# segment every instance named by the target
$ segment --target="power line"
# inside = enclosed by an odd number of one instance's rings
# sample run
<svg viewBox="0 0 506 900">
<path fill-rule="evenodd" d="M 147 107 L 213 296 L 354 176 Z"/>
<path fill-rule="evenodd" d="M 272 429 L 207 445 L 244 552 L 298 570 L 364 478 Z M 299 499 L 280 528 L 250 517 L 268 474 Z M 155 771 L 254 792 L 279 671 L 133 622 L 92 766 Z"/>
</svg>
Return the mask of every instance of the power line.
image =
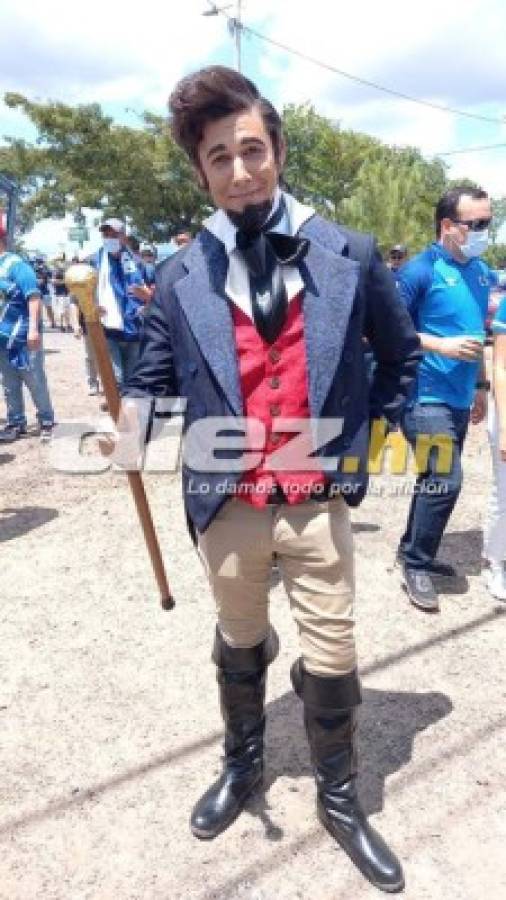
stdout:
<svg viewBox="0 0 506 900">
<path fill-rule="evenodd" d="M 497 124 L 504 124 L 506 117 L 498 118 L 477 114 L 438 104 L 409 95 L 405 93 L 379 84 L 344 71 L 280 42 L 266 36 L 241 22 L 242 31 L 277 48 L 326 70 L 352 81 L 406 101 L 433 109 L 438 111 L 476 120 Z M 228 19 L 233 20 L 223 9 L 218 11 Z"/>
<path fill-rule="evenodd" d="M 496 143 L 498 144 L 485 145 L 477 147 L 463 148 L 445 152 L 438 153 L 437 156 L 450 156 L 452 155 L 486 151 L 506 147 L 506 143 Z"/>
</svg>

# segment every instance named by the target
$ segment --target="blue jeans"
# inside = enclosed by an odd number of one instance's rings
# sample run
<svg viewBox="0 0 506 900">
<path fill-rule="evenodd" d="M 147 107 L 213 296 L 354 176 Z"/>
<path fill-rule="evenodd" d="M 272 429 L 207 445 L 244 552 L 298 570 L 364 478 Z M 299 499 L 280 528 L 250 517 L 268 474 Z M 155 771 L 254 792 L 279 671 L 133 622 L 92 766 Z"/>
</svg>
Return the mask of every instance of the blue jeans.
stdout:
<svg viewBox="0 0 506 900">
<path fill-rule="evenodd" d="M 119 389 L 125 386 L 132 372 L 139 357 L 140 345 L 140 341 L 118 341 L 108 337 L 107 342 L 112 364 L 113 370 Z"/>
<path fill-rule="evenodd" d="M 9 364 L 7 351 L 0 348 L 0 373 L 7 411 L 7 425 L 16 425 L 26 427 L 27 422 L 23 394 L 23 384 L 27 387 L 36 408 L 38 421 L 41 426 L 54 425 L 54 413 L 51 402 L 44 367 L 44 358 L 42 349 L 29 352 L 30 369 L 20 370 L 14 368 Z"/>
<path fill-rule="evenodd" d="M 426 464 L 417 478 L 405 532 L 400 542 L 399 551 L 407 567 L 422 569 L 435 559 L 445 529 L 460 493 L 463 478 L 461 456 L 469 422 L 469 410 L 450 407 L 442 404 L 417 404 L 405 411 L 402 423 L 402 429 L 406 439 L 415 451 L 419 435 L 446 435 L 451 442 L 451 459 L 448 472 L 438 471 L 438 460 L 443 460 L 435 446 L 429 451 Z"/>
</svg>

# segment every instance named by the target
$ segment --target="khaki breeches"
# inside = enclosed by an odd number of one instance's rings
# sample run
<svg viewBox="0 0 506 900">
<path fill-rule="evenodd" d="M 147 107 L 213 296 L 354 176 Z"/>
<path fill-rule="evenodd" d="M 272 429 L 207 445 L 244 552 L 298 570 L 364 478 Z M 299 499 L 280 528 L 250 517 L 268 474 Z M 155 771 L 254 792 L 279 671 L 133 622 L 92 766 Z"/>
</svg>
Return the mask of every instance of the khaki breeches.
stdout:
<svg viewBox="0 0 506 900">
<path fill-rule="evenodd" d="M 356 667 L 353 609 L 354 588 L 353 543 L 348 508 L 341 496 L 323 502 L 310 500 L 296 505 L 269 505 L 261 510 L 237 499 L 226 502 L 205 532 L 199 536 L 199 551 L 205 567 L 216 603 L 219 629 L 225 641 L 233 647 L 252 647 L 264 640 L 269 631 L 268 598 L 274 553 L 299 633 L 301 653 L 306 669 L 314 674 L 335 676 L 347 673 Z"/>
</svg>

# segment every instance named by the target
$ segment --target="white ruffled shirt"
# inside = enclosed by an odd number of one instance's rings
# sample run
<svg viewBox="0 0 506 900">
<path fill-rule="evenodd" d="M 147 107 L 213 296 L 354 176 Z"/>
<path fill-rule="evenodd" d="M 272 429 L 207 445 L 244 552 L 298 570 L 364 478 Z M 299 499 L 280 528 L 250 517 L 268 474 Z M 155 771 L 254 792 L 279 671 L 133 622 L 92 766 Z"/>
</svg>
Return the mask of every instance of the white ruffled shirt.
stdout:
<svg viewBox="0 0 506 900">
<path fill-rule="evenodd" d="M 202 223 L 224 246 L 229 258 L 229 264 L 225 288 L 226 295 L 251 319 L 253 318 L 247 268 L 236 246 L 236 228 L 223 210 L 220 209 Z M 286 211 L 281 220 L 272 231 L 286 235 L 295 236 L 304 223 L 314 215 L 315 210 L 300 203 L 291 195 L 282 191 L 277 187 L 269 219 L 278 208 L 282 196 L 284 196 Z M 287 298 L 289 303 L 300 294 L 304 284 L 297 266 L 282 266 L 281 270 L 287 293 Z"/>
</svg>

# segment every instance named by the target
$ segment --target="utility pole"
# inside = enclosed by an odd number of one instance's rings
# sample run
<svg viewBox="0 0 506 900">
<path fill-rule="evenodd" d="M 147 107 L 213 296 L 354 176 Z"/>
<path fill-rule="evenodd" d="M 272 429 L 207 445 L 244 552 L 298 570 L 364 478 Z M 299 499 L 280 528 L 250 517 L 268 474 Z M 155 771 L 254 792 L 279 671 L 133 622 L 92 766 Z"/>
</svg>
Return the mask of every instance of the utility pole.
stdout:
<svg viewBox="0 0 506 900">
<path fill-rule="evenodd" d="M 16 220 L 16 208 L 18 196 L 18 187 L 16 183 L 6 176 L 0 173 L 0 193 L 6 194 L 7 202 L 5 222 L 7 233 L 7 242 L 8 250 L 12 248 L 14 240 L 14 232 Z M 0 215 L 1 213 L 1 203 L 0 205 Z"/>
<path fill-rule="evenodd" d="M 230 24 L 234 34 L 235 34 L 236 54 L 236 67 L 238 72 L 241 73 L 241 43 L 242 29 L 241 12 L 242 0 L 237 0 L 237 13 L 236 18 L 231 20 Z"/>
<path fill-rule="evenodd" d="M 241 56 L 242 20 L 242 0 L 236 0 L 236 13 L 235 17 L 227 16 L 228 20 L 228 26 L 229 32 L 235 41 L 235 58 L 237 71 L 241 73 L 241 67 L 242 63 Z M 232 7 L 232 3 L 225 6 L 218 7 L 215 3 L 208 0 L 209 5 L 209 9 L 202 13 L 203 16 L 215 16 L 225 12 Z"/>
</svg>

